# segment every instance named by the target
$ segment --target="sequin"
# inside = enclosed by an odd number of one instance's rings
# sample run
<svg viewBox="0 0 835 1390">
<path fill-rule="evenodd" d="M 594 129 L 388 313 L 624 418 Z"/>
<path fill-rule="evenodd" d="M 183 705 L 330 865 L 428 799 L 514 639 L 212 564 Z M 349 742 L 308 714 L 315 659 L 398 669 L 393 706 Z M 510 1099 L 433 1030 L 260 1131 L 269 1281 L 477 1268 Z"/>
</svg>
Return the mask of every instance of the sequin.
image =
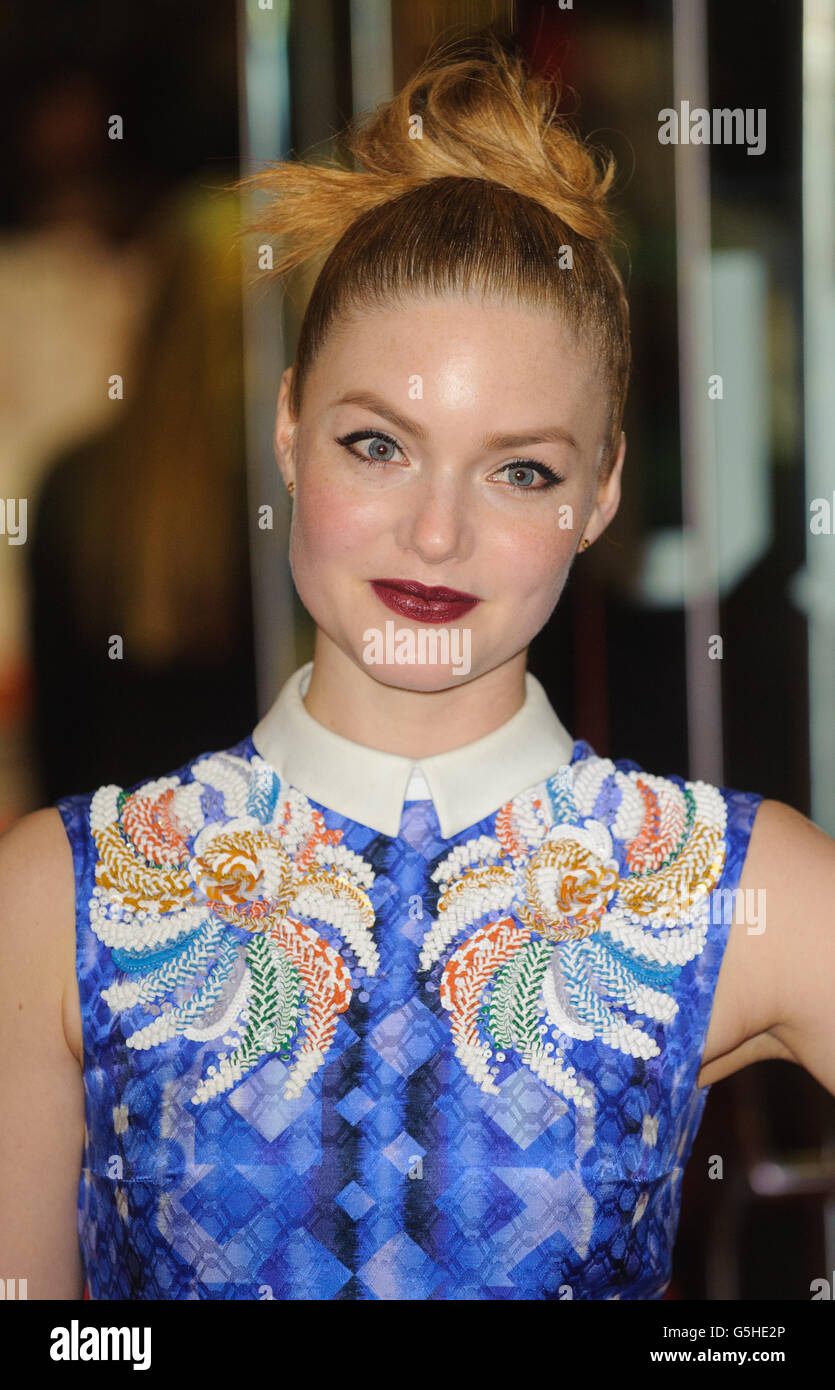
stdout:
<svg viewBox="0 0 835 1390">
<path fill-rule="evenodd" d="M 634 1299 L 662 1297 L 670 1276 L 681 1183 L 706 1098 L 696 1085 L 728 923 L 711 903 L 738 884 L 759 796 L 653 776 L 627 762 L 612 763 L 578 740 L 568 765 L 451 839 L 443 840 L 431 801 L 406 802 L 398 837 L 387 836 L 312 801 L 263 761 L 250 738 L 129 789 L 108 786 L 57 802 L 73 849 L 77 894 L 77 966 L 84 1041 L 85 1137 L 77 1225 L 87 1286 L 93 1299 Z"/>
</svg>

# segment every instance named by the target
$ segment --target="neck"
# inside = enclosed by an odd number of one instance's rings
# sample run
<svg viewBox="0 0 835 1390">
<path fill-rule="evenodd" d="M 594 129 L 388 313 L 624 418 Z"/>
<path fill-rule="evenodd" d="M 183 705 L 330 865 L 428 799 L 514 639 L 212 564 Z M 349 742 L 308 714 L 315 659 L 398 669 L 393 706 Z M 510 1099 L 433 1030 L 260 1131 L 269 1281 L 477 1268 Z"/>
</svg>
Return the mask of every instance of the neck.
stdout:
<svg viewBox="0 0 835 1390">
<path fill-rule="evenodd" d="M 361 669 L 317 629 L 312 672 L 304 701 L 305 709 L 318 723 L 347 739 L 366 746 L 418 760 L 460 747 L 487 735 L 512 718 L 525 702 L 525 649 L 500 666 L 462 684 L 436 691 L 413 691 L 385 685 Z"/>
</svg>

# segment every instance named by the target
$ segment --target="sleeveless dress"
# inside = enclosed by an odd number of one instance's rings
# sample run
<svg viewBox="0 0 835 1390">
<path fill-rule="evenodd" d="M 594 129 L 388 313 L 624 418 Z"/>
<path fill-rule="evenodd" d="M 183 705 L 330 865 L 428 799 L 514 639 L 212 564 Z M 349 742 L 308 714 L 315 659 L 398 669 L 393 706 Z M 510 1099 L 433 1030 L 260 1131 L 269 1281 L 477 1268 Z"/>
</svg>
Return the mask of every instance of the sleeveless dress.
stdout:
<svg viewBox="0 0 835 1390">
<path fill-rule="evenodd" d="M 505 1299 L 660 1299 L 669 1284 L 682 1180 L 709 1090 L 695 1084 L 759 795 L 646 773 L 634 762 L 599 757 L 587 742 L 569 738 L 531 674 L 523 711 L 488 737 L 420 764 L 350 743 L 314 722 L 300 701 L 311 664 L 291 676 L 265 720 L 238 744 L 126 789 L 111 785 L 57 800 L 74 858 L 86 1132 L 77 1210 L 87 1296 L 93 1299 Z"/>
</svg>

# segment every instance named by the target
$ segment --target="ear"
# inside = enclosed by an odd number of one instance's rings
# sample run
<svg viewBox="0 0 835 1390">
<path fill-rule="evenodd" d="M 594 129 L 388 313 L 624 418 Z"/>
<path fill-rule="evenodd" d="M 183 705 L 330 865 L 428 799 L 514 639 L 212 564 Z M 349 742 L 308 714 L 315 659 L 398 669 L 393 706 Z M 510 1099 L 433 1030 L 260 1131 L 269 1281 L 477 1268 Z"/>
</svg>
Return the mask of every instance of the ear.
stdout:
<svg viewBox="0 0 835 1390">
<path fill-rule="evenodd" d="M 290 396 L 293 378 L 294 367 L 290 366 L 282 374 L 278 396 L 274 437 L 274 452 L 285 486 L 295 479 L 295 453 L 294 448 L 295 434 L 298 422 L 292 418 L 290 407 Z"/>
<path fill-rule="evenodd" d="M 582 534 L 592 542 L 597 539 L 608 526 L 617 512 L 621 498 L 621 490 L 622 472 L 626 454 L 627 442 L 625 434 L 622 430 L 616 459 L 607 479 L 599 484 L 595 503 Z"/>
</svg>

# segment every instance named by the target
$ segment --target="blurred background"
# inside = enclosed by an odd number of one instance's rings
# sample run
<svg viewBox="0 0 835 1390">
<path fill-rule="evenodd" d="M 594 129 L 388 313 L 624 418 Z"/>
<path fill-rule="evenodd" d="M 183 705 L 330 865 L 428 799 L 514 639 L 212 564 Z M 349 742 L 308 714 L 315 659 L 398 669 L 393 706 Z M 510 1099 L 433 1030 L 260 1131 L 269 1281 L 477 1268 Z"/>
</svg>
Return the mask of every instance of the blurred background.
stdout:
<svg viewBox="0 0 835 1390">
<path fill-rule="evenodd" d="M 830 382 L 835 341 L 835 0 L 598 0 L 593 4 L 419 0 L 148 0 L 140 7 L 43 0 L 36 25 L 20 6 L 0 11 L 6 170 L 0 192 L 0 830 L 28 810 L 108 781 L 126 785 L 243 738 L 312 646 L 312 628 L 293 591 L 286 559 L 288 506 L 271 451 L 280 371 L 290 363 L 312 271 L 298 273 L 285 296 L 268 277 L 252 284 L 259 247 L 233 241 L 241 219 L 257 209 L 227 187 L 266 159 L 328 156 L 343 121 L 390 97 L 438 37 L 465 37 L 489 26 L 516 42 L 536 67 L 563 74 L 563 109 L 618 161 L 616 205 L 627 251 L 618 253 L 632 308 L 634 355 L 623 504 L 608 531 L 576 565 L 558 610 L 531 650 L 531 663 L 568 728 L 603 755 L 789 802 L 835 836 L 835 410 Z M 811 1280 L 835 1271 L 835 1100 L 798 1066 L 772 1060 L 713 1087 L 684 1184 L 671 1299 L 808 1299 Z M 697 106 L 766 112 L 766 147 L 659 143 L 659 111 Z M 724 1156 L 722 1191 L 707 1176 L 709 1155 Z"/>
</svg>

